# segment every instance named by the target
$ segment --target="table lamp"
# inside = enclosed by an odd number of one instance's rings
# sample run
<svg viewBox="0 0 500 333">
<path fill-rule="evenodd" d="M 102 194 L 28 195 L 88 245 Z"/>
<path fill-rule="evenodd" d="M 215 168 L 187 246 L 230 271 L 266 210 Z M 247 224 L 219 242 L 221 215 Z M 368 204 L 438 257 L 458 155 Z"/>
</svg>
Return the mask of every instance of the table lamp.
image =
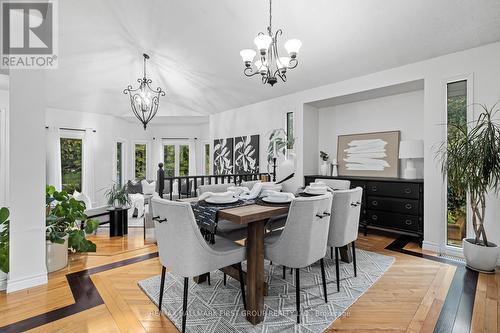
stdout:
<svg viewBox="0 0 500 333">
<path fill-rule="evenodd" d="M 406 167 L 403 173 L 403 178 L 408 179 L 416 179 L 416 170 L 414 166 L 414 162 L 413 159 L 420 158 L 424 157 L 423 140 L 405 140 L 400 142 L 399 151 L 399 159 L 406 159 Z"/>
</svg>

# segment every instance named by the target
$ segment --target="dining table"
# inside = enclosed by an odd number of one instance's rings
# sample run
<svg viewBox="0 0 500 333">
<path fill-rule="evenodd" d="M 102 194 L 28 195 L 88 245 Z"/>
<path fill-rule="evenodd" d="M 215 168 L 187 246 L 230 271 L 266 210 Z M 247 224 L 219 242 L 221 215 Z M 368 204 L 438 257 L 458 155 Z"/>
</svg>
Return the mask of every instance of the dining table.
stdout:
<svg viewBox="0 0 500 333">
<path fill-rule="evenodd" d="M 245 204 L 241 206 L 218 210 L 218 219 L 225 220 L 238 224 L 247 226 L 247 238 L 245 243 L 247 256 L 246 277 L 246 298 L 247 308 L 245 312 L 246 319 L 251 323 L 255 325 L 263 321 L 264 317 L 264 296 L 267 292 L 266 290 L 264 264 L 264 246 L 265 226 L 269 219 L 273 217 L 287 214 L 290 204 L 278 205 Z M 198 198 L 188 198 L 179 201 L 196 202 Z M 224 271 L 232 275 L 228 269 Z"/>
</svg>

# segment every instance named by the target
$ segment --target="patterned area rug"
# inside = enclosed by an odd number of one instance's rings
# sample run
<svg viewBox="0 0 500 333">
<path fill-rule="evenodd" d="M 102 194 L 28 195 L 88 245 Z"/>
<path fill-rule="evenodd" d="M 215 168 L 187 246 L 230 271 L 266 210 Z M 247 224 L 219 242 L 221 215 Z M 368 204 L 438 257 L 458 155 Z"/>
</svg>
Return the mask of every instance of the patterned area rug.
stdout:
<svg viewBox="0 0 500 333">
<path fill-rule="evenodd" d="M 264 302 L 266 312 L 264 321 L 253 327 L 242 315 L 243 305 L 238 281 L 228 277 L 226 286 L 223 285 L 223 275 L 221 271 L 211 272 L 211 287 L 207 283 L 197 284 L 190 278 L 186 332 L 193 332 L 316 332 L 322 332 L 327 328 L 340 316 L 387 271 L 394 261 L 392 257 L 358 249 L 356 253 L 357 257 L 358 276 L 354 277 L 352 264 L 342 262 L 340 266 L 341 289 L 338 293 L 336 287 L 335 261 L 325 256 L 325 265 L 328 295 L 328 303 L 324 302 L 321 279 L 321 272 L 319 262 L 300 271 L 301 295 L 301 325 L 296 324 L 294 275 L 287 268 L 285 281 L 282 277 L 282 266 L 265 264 L 266 273 L 269 290 Z M 166 277 L 162 311 L 177 327 L 181 327 L 182 311 L 183 279 L 167 272 Z M 160 282 L 160 275 L 138 282 L 138 284 L 154 304 L 158 305 Z"/>
</svg>

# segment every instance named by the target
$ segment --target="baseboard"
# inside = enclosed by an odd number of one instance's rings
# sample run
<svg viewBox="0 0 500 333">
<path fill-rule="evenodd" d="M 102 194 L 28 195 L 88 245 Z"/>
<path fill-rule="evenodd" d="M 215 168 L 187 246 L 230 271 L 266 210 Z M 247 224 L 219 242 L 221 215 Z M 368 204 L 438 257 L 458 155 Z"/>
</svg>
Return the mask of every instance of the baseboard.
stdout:
<svg viewBox="0 0 500 333">
<path fill-rule="evenodd" d="M 11 280 L 13 279 L 8 280 L 7 285 L 7 293 L 9 293 L 24 289 L 29 288 L 47 283 L 48 281 L 47 273 L 43 273 L 36 275 L 16 280 Z"/>
<path fill-rule="evenodd" d="M 436 253 L 440 253 L 440 248 L 438 244 L 433 242 L 425 241 L 425 239 L 422 243 L 422 249 L 425 250 L 431 251 Z"/>
</svg>

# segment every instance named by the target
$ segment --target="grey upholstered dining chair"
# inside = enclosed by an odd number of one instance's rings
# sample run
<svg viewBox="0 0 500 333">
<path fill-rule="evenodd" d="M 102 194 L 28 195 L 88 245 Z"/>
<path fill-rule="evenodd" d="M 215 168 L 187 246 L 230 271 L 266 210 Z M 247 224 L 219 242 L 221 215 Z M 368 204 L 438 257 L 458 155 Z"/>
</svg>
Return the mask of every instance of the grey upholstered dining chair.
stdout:
<svg viewBox="0 0 500 333">
<path fill-rule="evenodd" d="M 337 290 L 340 291 L 339 249 L 339 248 L 352 243 L 352 251 L 354 270 L 354 276 L 357 276 L 356 256 L 355 247 L 355 241 L 358 237 L 358 233 L 362 193 L 363 189 L 360 187 L 356 187 L 355 189 L 336 191 L 333 198 L 330 228 L 328 235 L 328 246 L 335 248 L 335 256 L 337 283 Z"/>
<path fill-rule="evenodd" d="M 315 182 L 323 182 L 327 186 L 334 190 L 346 190 L 350 189 L 350 181 L 348 180 L 334 179 L 315 179 Z"/>
<path fill-rule="evenodd" d="M 245 260 L 246 256 L 245 248 L 229 240 L 217 236 L 215 244 L 208 244 L 199 231 L 190 203 L 165 200 L 160 198 L 152 198 L 152 204 L 159 257 L 162 269 L 158 307 L 161 313 L 164 288 L 166 266 L 175 274 L 184 277 L 183 313 L 182 318 L 182 332 L 185 332 L 188 289 L 189 278 L 225 267 L 235 265 L 239 271 L 239 277 L 243 303 L 246 310 L 244 283 L 241 262 Z"/>
<path fill-rule="evenodd" d="M 289 213 L 285 227 L 281 230 L 274 231 L 266 235 L 264 242 L 264 254 L 265 258 L 277 264 L 288 267 L 295 268 L 297 323 L 300 323 L 300 269 L 311 265 L 319 260 L 320 261 L 325 302 L 328 302 L 323 258 L 327 248 L 327 238 L 329 229 L 332 200 L 332 194 L 329 193 L 324 195 L 313 197 L 301 197 L 294 199 L 290 205 Z"/>
</svg>

